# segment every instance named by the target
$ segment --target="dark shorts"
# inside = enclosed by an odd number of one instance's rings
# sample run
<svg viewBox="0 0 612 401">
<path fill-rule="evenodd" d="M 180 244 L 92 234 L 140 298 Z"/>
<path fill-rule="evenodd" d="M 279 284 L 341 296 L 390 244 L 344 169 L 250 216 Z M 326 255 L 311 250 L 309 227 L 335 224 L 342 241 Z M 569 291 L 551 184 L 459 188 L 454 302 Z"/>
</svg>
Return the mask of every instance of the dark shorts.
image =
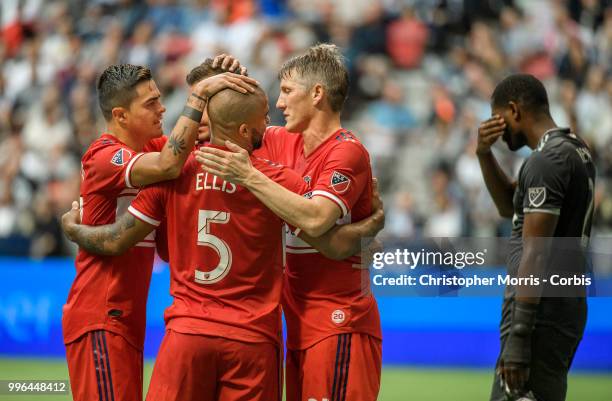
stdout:
<svg viewBox="0 0 612 401">
<path fill-rule="evenodd" d="M 532 359 L 530 367 L 530 376 L 526 387 L 531 390 L 538 401 L 561 401 L 565 400 L 567 389 L 567 376 L 576 351 L 582 337 L 586 320 L 586 300 L 582 298 L 542 298 L 535 329 L 532 335 Z M 505 299 L 502 308 L 501 334 L 500 338 L 502 351 L 505 344 L 510 323 L 513 299 Z M 495 375 L 490 401 L 506 401 L 507 399 L 501 385 L 499 376 Z"/>
</svg>

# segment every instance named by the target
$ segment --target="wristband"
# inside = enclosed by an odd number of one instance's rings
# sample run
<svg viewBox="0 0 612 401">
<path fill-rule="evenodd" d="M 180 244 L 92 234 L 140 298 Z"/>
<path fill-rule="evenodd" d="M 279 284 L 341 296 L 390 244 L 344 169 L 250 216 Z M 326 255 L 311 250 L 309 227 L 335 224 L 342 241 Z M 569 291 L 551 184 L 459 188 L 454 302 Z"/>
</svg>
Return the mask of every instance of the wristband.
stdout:
<svg viewBox="0 0 612 401">
<path fill-rule="evenodd" d="M 186 105 L 183 110 L 182 114 L 181 115 L 186 117 L 198 123 L 198 125 L 201 121 L 203 115 L 203 111 L 196 110 L 196 109 Z"/>
<path fill-rule="evenodd" d="M 191 95 L 204 102 L 207 102 L 207 99 L 204 97 L 200 96 L 195 93 L 192 92 Z"/>
<path fill-rule="evenodd" d="M 522 302 L 515 302 L 513 310 L 510 331 L 505 343 L 501 358 L 505 362 L 524 364 L 529 364 L 531 360 L 531 335 L 535 326 L 536 317 L 538 305 Z"/>
<path fill-rule="evenodd" d="M 530 335 L 535 325 L 536 316 L 538 305 L 530 303 L 516 301 L 514 308 L 511 323 L 511 331 L 518 336 L 522 337 Z"/>
</svg>

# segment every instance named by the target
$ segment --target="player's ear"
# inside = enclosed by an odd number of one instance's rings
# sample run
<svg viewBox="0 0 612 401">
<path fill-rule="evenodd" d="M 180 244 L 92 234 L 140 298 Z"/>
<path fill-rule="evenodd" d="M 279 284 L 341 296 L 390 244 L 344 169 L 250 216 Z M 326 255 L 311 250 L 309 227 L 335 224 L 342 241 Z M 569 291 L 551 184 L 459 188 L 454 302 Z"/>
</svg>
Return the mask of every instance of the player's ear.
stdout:
<svg viewBox="0 0 612 401">
<path fill-rule="evenodd" d="M 521 111 L 517 103 L 511 100 L 508 104 L 510 110 L 510 114 L 513 120 L 518 121 L 516 122 L 520 121 L 521 117 Z"/>
<path fill-rule="evenodd" d="M 127 122 L 127 111 L 125 108 L 121 107 L 115 107 L 111 110 L 112 118 L 121 124 L 126 124 Z"/>
<path fill-rule="evenodd" d="M 245 139 L 249 139 L 249 128 L 247 124 L 246 123 L 242 123 L 239 127 L 239 136 Z"/>
<path fill-rule="evenodd" d="M 325 95 L 325 91 L 324 87 L 319 83 L 317 83 L 312 87 L 311 92 L 311 94 L 313 102 L 313 105 L 316 106 L 320 104 L 323 99 Z"/>
</svg>

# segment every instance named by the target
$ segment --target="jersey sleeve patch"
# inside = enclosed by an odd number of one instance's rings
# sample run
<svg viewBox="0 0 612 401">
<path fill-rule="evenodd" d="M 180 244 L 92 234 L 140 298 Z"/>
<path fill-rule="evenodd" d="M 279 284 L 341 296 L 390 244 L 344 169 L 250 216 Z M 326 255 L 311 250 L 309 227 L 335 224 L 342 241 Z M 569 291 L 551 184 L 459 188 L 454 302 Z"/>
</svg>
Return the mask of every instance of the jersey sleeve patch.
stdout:
<svg viewBox="0 0 612 401">
<path fill-rule="evenodd" d="M 528 195 L 529 207 L 537 208 L 543 205 L 546 200 L 546 187 L 529 187 L 528 190 Z"/>
<path fill-rule="evenodd" d="M 524 212 L 528 213 L 545 210 L 549 213 L 555 214 L 559 211 L 563 204 L 568 185 L 568 174 L 566 167 L 560 161 L 551 159 L 540 152 L 536 152 L 525 162 L 525 167 L 521 172 L 519 179 L 519 183 L 523 192 L 523 197 L 522 204 Z"/>
<path fill-rule="evenodd" d="M 330 182 L 330 186 L 336 193 L 341 194 L 345 193 L 349 189 L 351 181 L 348 177 L 344 175 L 337 171 L 334 171 L 331 177 Z"/>
<path fill-rule="evenodd" d="M 110 163 L 117 166 L 122 166 L 128 162 L 131 159 L 132 155 L 130 151 L 124 148 L 120 148 L 112 157 Z"/>
</svg>

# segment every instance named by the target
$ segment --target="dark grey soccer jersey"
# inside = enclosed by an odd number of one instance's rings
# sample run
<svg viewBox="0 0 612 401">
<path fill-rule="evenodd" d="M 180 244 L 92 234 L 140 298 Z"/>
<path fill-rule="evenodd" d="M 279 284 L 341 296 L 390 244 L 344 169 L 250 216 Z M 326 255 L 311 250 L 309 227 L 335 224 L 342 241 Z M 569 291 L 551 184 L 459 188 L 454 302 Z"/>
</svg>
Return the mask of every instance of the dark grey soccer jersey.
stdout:
<svg viewBox="0 0 612 401">
<path fill-rule="evenodd" d="M 593 204 L 595 169 L 589 150 L 582 140 L 565 128 L 558 128 L 549 131 L 544 135 L 534 152 L 527 158 L 521 167 L 513 201 L 514 212 L 508 269 L 512 275 L 518 271 L 522 250 L 522 235 L 524 214 L 536 212 L 559 215 L 554 237 L 576 237 L 576 247 L 588 245 L 593 211 Z M 557 242 L 561 244 L 572 241 L 568 239 Z M 582 267 L 574 266 L 577 272 Z"/>
</svg>

